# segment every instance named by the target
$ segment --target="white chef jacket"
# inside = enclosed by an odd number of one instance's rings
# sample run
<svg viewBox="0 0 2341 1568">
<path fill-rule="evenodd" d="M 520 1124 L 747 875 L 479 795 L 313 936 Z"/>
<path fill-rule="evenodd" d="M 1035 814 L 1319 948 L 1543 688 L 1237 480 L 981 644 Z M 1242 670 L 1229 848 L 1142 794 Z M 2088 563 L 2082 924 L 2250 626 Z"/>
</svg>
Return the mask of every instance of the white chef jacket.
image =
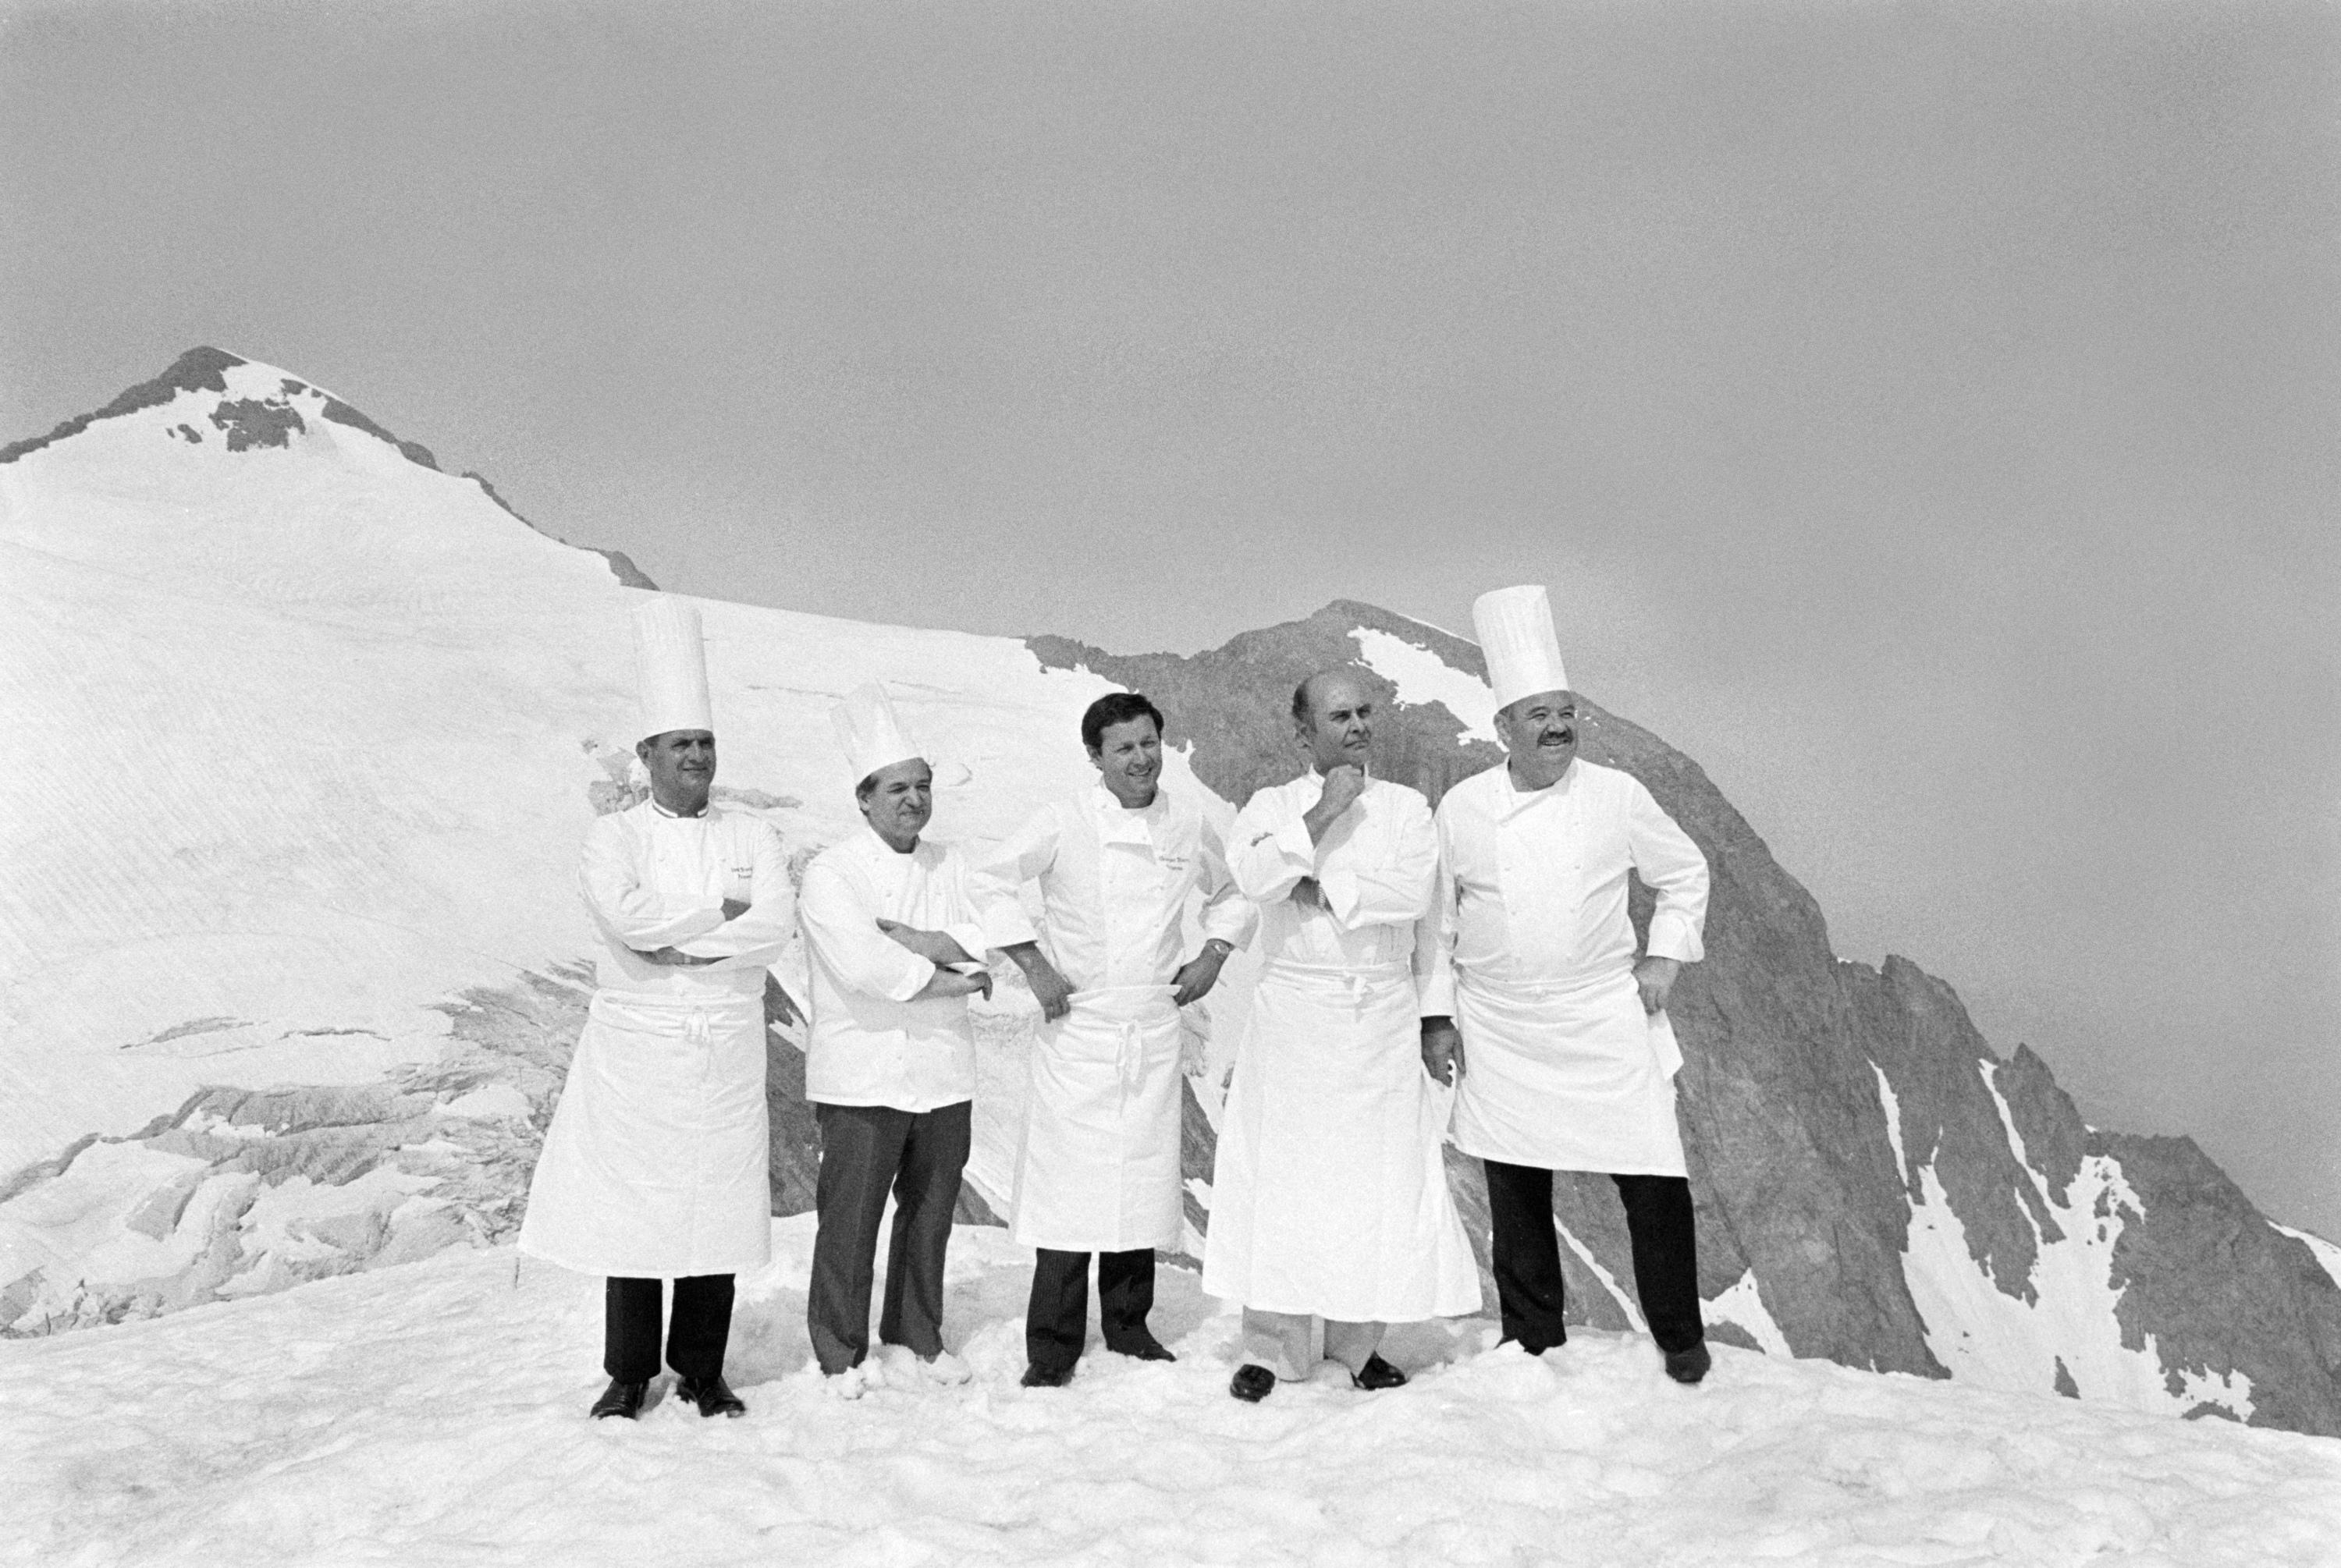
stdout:
<svg viewBox="0 0 2341 1568">
<path fill-rule="evenodd" d="M 762 992 L 766 966 L 779 951 L 791 922 L 792 898 L 780 838 L 762 819 L 712 806 L 700 818 L 678 817 L 648 801 L 596 820 L 587 833 L 582 865 L 583 893 L 605 944 L 597 962 L 599 982 L 534 1172 L 519 1241 L 522 1250 L 585 1272 L 639 1277 L 732 1274 L 768 1261 L 770 1203 Z M 668 946 L 717 962 L 691 968 L 651 965 L 639 952 Z M 721 908 L 727 898 L 749 904 L 748 911 L 727 922 Z"/>
<path fill-rule="evenodd" d="M 1358 800 L 1330 827 L 1321 843 L 1312 842 L 1303 818 L 1323 792 L 1323 778 L 1313 769 L 1297 779 L 1257 791 L 1236 819 L 1230 867 L 1242 891 L 1261 907 L 1262 963 L 1379 973 L 1409 965 L 1415 947 L 1416 928 L 1436 874 L 1437 849 L 1429 806 L 1419 791 L 1370 777 Z M 1291 900 L 1291 890 L 1303 878 L 1315 878 L 1321 891 L 1320 906 L 1309 908 Z"/>
<path fill-rule="evenodd" d="M 682 817 L 647 800 L 594 820 L 584 840 L 581 873 L 582 893 L 604 942 L 596 960 L 596 985 L 602 990 L 689 997 L 720 991 L 762 997 L 766 969 L 785 945 L 794 906 L 778 832 L 759 817 L 712 804 L 700 817 Z M 668 947 L 718 962 L 705 966 L 672 967 L 651 964 L 643 953 Z M 727 922 L 721 907 L 727 898 L 752 904 L 747 913 Z"/>
<path fill-rule="evenodd" d="M 964 997 L 912 999 L 934 974 L 937 967 L 900 945 L 876 926 L 880 917 L 914 928 L 945 932 L 979 963 L 988 946 L 965 859 L 956 849 L 921 838 L 909 854 L 896 852 L 865 823 L 847 839 L 817 855 L 806 868 L 797 905 L 809 958 L 808 1099 L 820 1103 L 927 1111 L 972 1098 L 976 1081 L 975 1050 Z"/>
<path fill-rule="evenodd" d="M 1665 1015 L 1644 1016 L 1631 972 L 1637 948 L 1628 909 L 1629 872 L 1638 872 L 1657 896 L 1647 944 L 1651 956 L 1698 961 L 1709 879 L 1704 855 L 1632 775 L 1579 759 L 1548 789 L 1522 792 L 1500 764 L 1452 787 L 1437 813 L 1440 866 L 1431 938 L 1418 955 L 1425 1015 L 1454 1015 L 1464 1034 L 1466 1062 L 1454 1114 L 1455 1142 L 1464 1152 L 1518 1164 L 1619 1173 L 1682 1174 L 1671 1077 L 1681 1058 Z"/>
<path fill-rule="evenodd" d="M 1256 917 L 1229 875 L 1220 837 L 1190 799 L 1161 788 L 1147 808 L 1128 809 L 1101 783 L 1042 808 L 991 853 L 978 872 L 992 945 L 1003 948 L 1039 938 L 1017 896 L 1024 882 L 1038 878 L 1042 892 L 1049 957 L 1073 988 L 1067 1015 L 1041 1025 L 1027 1061 L 1027 1087 L 1011 1199 L 1011 1235 L 1021 1245 L 1069 1251 L 1116 1252 L 1180 1244 L 1183 1220 L 1181 1027 L 1172 983 L 1181 955 L 1183 917 L 1190 897 L 1201 893 L 1203 936 L 1240 946 L 1250 937 Z"/>
<path fill-rule="evenodd" d="M 1206 1293 L 1259 1309 L 1357 1322 L 1399 1322 L 1476 1312 L 1481 1301 L 1477 1269 L 1445 1178 L 1439 1136 L 1443 1107 L 1419 1057 L 1419 999 L 1409 959 L 1436 879 L 1436 843 L 1429 804 L 1415 790 L 1370 777 L 1360 798 L 1312 845 L 1302 818 L 1322 792 L 1315 772 L 1257 793 L 1238 817 L 1231 838 L 1230 869 L 1245 894 L 1262 905 L 1263 965 L 1220 1119 L 1202 1283 Z M 1290 894 L 1302 877 L 1317 879 L 1323 907 L 1300 907 Z"/>
<path fill-rule="evenodd" d="M 1146 809 L 1128 809 L 1101 783 L 1044 806 L 984 858 L 976 873 L 991 946 L 1001 948 L 1039 939 L 1059 973 L 1078 991 L 1168 984 L 1181 963 L 1182 919 L 1190 894 L 1202 894 L 1201 934 L 1240 948 L 1251 938 L 1257 917 L 1229 873 L 1221 838 L 1191 800 L 1163 787 Z M 1023 883 L 1038 878 L 1041 888 L 1047 938 L 1042 940 L 1016 896 Z"/>
</svg>

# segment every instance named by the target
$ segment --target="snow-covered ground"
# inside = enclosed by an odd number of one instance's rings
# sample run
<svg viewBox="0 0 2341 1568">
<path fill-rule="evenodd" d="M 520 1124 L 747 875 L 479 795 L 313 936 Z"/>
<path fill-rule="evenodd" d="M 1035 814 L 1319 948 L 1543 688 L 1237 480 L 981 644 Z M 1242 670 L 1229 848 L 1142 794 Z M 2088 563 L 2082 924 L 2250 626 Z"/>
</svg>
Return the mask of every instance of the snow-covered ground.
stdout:
<svg viewBox="0 0 2341 1568">
<path fill-rule="evenodd" d="M 1693 1391 L 1666 1382 L 1646 1339 L 1587 1332 L 1540 1359 L 1497 1347 L 1484 1321 L 1395 1330 L 1391 1353 L 1417 1375 L 1405 1390 L 1364 1395 L 1330 1370 L 1253 1408 L 1225 1394 L 1235 1322 L 1183 1272 L 1166 1271 L 1156 1321 L 1183 1359 L 1165 1367 L 1091 1351 L 1068 1390 L 1019 1388 L 1029 1255 L 995 1229 L 962 1227 L 954 1237 L 946 1339 L 974 1368 L 964 1386 L 932 1385 L 899 1363 L 859 1402 L 834 1399 L 810 1372 L 802 1318 L 811 1216 L 776 1222 L 776 1263 L 743 1285 L 730 1367 L 751 1414 L 712 1423 L 665 1400 L 636 1425 L 584 1417 L 598 1387 L 600 1283 L 496 1251 L 466 1252 L 99 1332 L 0 1345 L 0 1472 L 9 1479 L 0 1562 L 65 1564 L 631 1563 L 1606 1563 L 2312 1564 L 2341 1562 L 2341 1443 L 1720 1350 L 1711 1382 Z"/>
</svg>

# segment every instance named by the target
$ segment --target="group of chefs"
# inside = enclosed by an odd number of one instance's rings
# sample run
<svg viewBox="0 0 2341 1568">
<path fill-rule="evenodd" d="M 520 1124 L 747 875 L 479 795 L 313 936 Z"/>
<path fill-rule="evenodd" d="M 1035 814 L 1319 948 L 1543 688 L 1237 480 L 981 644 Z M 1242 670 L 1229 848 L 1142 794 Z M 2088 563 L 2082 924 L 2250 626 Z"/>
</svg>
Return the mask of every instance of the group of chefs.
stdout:
<svg viewBox="0 0 2341 1568">
<path fill-rule="evenodd" d="M 1485 1164 L 1502 1336 L 1538 1355 L 1565 1341 L 1563 1276 L 1550 1192 L 1554 1170 L 1608 1173 L 1621 1194 L 1641 1307 L 1669 1377 L 1693 1384 L 1707 1374 L 1692 1213 L 1672 1083 L 1681 1059 L 1665 1008 L 1681 966 L 1700 958 L 1708 868 L 1694 843 L 1632 776 L 1577 756 L 1582 727 L 1541 586 L 1489 592 L 1473 605 L 1507 760 L 1451 788 L 1439 806 L 1374 770 L 1374 685 L 1352 666 L 1310 673 L 1291 697 L 1300 777 L 1255 793 L 1223 837 L 1193 791 L 1163 781 L 1163 713 L 1134 691 L 1099 698 L 1079 721 L 1095 783 L 1040 807 L 1003 841 L 972 852 L 927 839 L 935 775 L 879 686 L 852 691 L 833 713 L 864 826 L 812 858 L 793 889 L 780 837 L 764 819 L 711 799 L 717 754 L 697 607 L 661 595 L 634 612 L 646 799 L 595 820 L 584 842 L 583 891 L 603 938 L 593 998 L 531 1186 L 523 1251 L 606 1279 L 603 1416 L 639 1416 L 664 1360 L 678 1400 L 708 1416 L 745 1413 L 722 1374 L 736 1275 L 769 1262 L 766 975 L 795 929 L 806 947 L 807 1091 L 822 1136 L 807 1331 L 827 1387 L 852 1397 L 872 1384 L 871 1312 L 879 1232 L 893 1200 L 877 1338 L 902 1365 L 943 1384 L 971 1375 L 941 1338 L 945 1253 L 971 1145 L 977 1064 L 969 999 L 992 992 L 992 953 L 1018 968 L 1040 1007 L 1011 1198 L 1012 1238 L 1037 1253 L 1025 1328 L 1027 1387 L 1068 1384 L 1087 1345 L 1092 1257 L 1105 1352 L 1172 1361 L 1151 1326 L 1156 1255 L 1183 1237 L 1181 1011 L 1213 990 L 1230 955 L 1257 941 L 1259 973 L 1222 1106 L 1202 1255 L 1202 1289 L 1243 1307 L 1233 1397 L 1253 1403 L 1331 1361 L 1367 1391 L 1408 1381 L 1379 1351 L 1386 1325 L 1479 1312 L 1480 1275 L 1446 1178 L 1443 1142 Z M 1657 895 L 1640 950 L 1628 912 L 1629 871 Z"/>
</svg>

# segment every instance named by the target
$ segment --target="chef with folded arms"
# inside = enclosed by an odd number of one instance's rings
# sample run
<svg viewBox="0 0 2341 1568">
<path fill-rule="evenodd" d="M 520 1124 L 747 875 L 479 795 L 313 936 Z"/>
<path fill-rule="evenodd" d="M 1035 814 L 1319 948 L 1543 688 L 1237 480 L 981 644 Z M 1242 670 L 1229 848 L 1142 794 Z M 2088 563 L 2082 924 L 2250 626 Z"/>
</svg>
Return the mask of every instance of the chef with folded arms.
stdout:
<svg viewBox="0 0 2341 1568">
<path fill-rule="evenodd" d="M 1639 1301 L 1669 1377 L 1695 1384 L 1709 1371 L 1698 1287 L 1692 1200 L 1677 1119 L 1674 1077 L 1682 1059 L 1665 1008 L 1682 965 L 1700 959 L 1709 877 L 1704 856 L 1636 778 L 1578 756 L 1582 724 L 1540 585 L 1488 592 L 1473 605 L 1474 625 L 1489 666 L 1508 761 L 1451 787 L 1436 812 L 1439 875 L 1432 908 L 1436 934 L 1416 954 L 1422 982 L 1421 1053 L 1431 1076 L 1457 1085 L 1451 1135 L 1458 1149 L 1485 1162 L 1503 1335 L 1535 1355 L 1565 1341 L 1563 1284 L 1550 1195 L 1555 1169 L 1611 1175 L 1624 1205 Z M 1656 892 L 1645 950 L 1639 956 L 1628 909 L 1629 871 Z"/>
<path fill-rule="evenodd" d="M 945 1350 L 941 1335 L 946 1251 L 971 1142 L 976 1058 L 967 998 L 991 993 L 984 929 L 970 888 L 969 864 L 956 849 L 921 837 L 932 813 L 932 767 L 904 733 L 885 690 L 872 684 L 852 691 L 832 712 L 849 764 L 862 824 L 807 864 L 798 905 L 810 965 L 806 1097 L 813 1105 L 822 1144 L 816 1194 L 818 1220 L 808 1299 L 808 1335 L 830 1391 L 852 1398 L 865 1391 L 876 1246 L 890 1192 L 894 1201 L 880 1342 L 906 1348 L 925 1377 L 951 1384 L 969 1377 L 964 1361 Z"/>
<path fill-rule="evenodd" d="M 1038 1253 L 1026 1320 L 1027 1387 L 1069 1383 L 1085 1344 L 1090 1255 L 1097 1254 L 1101 1325 L 1107 1350 L 1143 1360 L 1174 1360 L 1150 1329 L 1157 1248 L 1177 1248 L 1182 1234 L 1180 1010 L 1210 993 L 1227 956 L 1250 939 L 1257 917 L 1229 875 L 1221 839 L 1192 791 L 1162 785 L 1162 713 L 1144 695 L 1121 691 L 1097 699 L 1081 716 L 1081 735 L 1098 779 L 1074 795 L 1045 804 L 986 858 L 978 875 L 994 915 L 990 939 L 1023 970 L 1045 1014 L 1030 1057 L 1025 1120 L 1015 1169 L 1011 1236 Z M 1036 880 L 1041 892 L 1045 942 L 1017 898 L 1021 886 Z M 1199 907 L 1200 944 L 1182 962 L 1182 928 L 1190 907 Z"/>
<path fill-rule="evenodd" d="M 518 1243 L 522 1252 L 605 1277 L 604 1369 L 612 1382 L 592 1408 L 593 1417 L 637 1418 L 658 1371 L 665 1280 L 674 1282 L 664 1349 L 678 1400 L 705 1415 L 745 1414 L 722 1375 L 736 1275 L 768 1262 L 771 1207 L 765 1089 L 764 980 L 792 927 L 792 897 L 779 835 L 762 818 L 710 802 L 717 757 L 698 608 L 665 594 L 642 603 L 633 616 L 642 705 L 636 751 L 652 785 L 648 799 L 594 821 L 584 840 L 582 889 L 602 938 L 593 997 L 535 1169 Z"/>
</svg>

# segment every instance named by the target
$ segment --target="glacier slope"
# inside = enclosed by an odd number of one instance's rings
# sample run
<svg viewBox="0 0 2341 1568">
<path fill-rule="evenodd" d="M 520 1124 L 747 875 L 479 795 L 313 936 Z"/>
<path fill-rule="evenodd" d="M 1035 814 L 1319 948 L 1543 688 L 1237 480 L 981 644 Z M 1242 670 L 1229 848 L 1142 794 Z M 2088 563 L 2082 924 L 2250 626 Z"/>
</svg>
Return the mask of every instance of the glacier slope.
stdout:
<svg viewBox="0 0 2341 1568">
<path fill-rule="evenodd" d="M 545 971 L 591 950 L 591 932 L 571 889 L 592 789 L 633 739 L 627 590 L 601 558 L 537 534 L 472 483 L 420 465 L 386 441 L 322 416 L 328 395 L 263 364 L 242 363 L 224 372 L 231 398 L 301 416 L 280 449 L 184 439 L 222 399 L 199 390 L 89 428 L 0 467 L 0 719 L 13 732 L 57 738 L 0 822 L 9 875 L 0 888 L 0 1079 L 13 1111 L 0 1125 L 0 1176 L 91 1133 L 121 1135 L 177 1107 L 200 1086 L 356 1082 L 443 1046 L 446 997 Z M 722 785 L 766 805 L 794 847 L 833 839 L 852 824 L 850 781 L 826 719 L 833 698 L 864 680 L 884 680 L 945 765 L 938 837 L 999 834 L 1030 800 L 1086 774 L 1071 719 L 1106 682 L 1041 667 L 1016 640 L 862 623 L 702 600 L 723 739 Z"/>
</svg>

